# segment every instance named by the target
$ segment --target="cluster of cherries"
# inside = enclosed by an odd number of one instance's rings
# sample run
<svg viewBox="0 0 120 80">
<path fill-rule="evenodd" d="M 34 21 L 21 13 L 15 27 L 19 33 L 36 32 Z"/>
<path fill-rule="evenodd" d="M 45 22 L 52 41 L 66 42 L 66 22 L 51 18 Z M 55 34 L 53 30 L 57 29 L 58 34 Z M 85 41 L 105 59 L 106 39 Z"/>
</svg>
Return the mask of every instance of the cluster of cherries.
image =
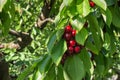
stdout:
<svg viewBox="0 0 120 80">
<path fill-rule="evenodd" d="M 73 29 L 71 25 L 67 25 L 65 28 L 64 32 L 63 37 L 65 40 L 67 44 L 67 50 L 64 54 L 62 58 L 62 59 L 61 63 L 64 64 L 65 59 L 69 56 L 79 53 L 82 47 L 82 46 L 77 43 L 75 39 L 76 32 L 77 31 Z"/>
</svg>

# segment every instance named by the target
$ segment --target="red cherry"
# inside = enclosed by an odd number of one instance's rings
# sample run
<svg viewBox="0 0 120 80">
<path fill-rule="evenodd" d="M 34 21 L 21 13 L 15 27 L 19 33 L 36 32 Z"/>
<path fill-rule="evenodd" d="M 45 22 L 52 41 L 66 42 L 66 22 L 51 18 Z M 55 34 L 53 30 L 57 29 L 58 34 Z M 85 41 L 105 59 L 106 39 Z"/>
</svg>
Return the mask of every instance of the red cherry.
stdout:
<svg viewBox="0 0 120 80">
<path fill-rule="evenodd" d="M 72 34 L 70 33 L 66 33 L 65 32 L 64 37 L 66 40 L 70 40 L 72 38 Z"/>
<path fill-rule="evenodd" d="M 89 2 L 89 3 L 91 7 L 94 7 L 95 5 L 96 4 L 92 1 Z"/>
<path fill-rule="evenodd" d="M 76 46 L 74 49 L 76 54 L 77 53 L 80 52 L 80 46 Z"/>
<path fill-rule="evenodd" d="M 65 32 L 71 32 L 72 31 L 72 27 L 69 25 L 65 27 Z"/>
<path fill-rule="evenodd" d="M 76 34 L 76 30 L 72 30 L 72 35 L 74 38 Z"/>
<path fill-rule="evenodd" d="M 71 46 L 68 47 L 68 51 L 71 55 L 74 51 L 74 48 Z"/>
<path fill-rule="evenodd" d="M 76 41 L 74 40 L 70 40 L 70 46 L 75 46 L 76 45 Z"/>
</svg>

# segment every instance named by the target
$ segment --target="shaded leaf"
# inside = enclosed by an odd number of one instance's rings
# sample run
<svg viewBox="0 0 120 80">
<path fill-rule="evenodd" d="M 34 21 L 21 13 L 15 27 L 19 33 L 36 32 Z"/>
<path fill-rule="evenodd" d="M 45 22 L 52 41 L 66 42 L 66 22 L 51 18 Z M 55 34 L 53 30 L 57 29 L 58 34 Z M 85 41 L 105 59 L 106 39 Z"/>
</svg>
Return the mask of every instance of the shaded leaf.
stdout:
<svg viewBox="0 0 120 80">
<path fill-rule="evenodd" d="M 84 45 L 85 42 L 88 36 L 88 32 L 85 28 L 81 28 L 83 29 L 81 30 L 77 33 L 75 39 L 76 37 L 76 40 L 79 44 Z"/>
<path fill-rule="evenodd" d="M 74 55 L 74 56 L 68 58 L 65 62 L 64 67 L 65 71 L 70 79 L 71 80 L 82 80 L 83 76 L 84 78 L 85 72 L 83 63 L 78 55 Z M 70 80 L 68 79 L 67 79 L 65 80 Z"/>
<path fill-rule="evenodd" d="M 53 48 L 51 54 L 52 60 L 53 58 L 54 64 L 55 62 L 57 66 L 60 62 L 63 55 L 67 49 L 67 47 L 66 42 L 62 39 L 57 43 L 56 44 Z"/>
</svg>

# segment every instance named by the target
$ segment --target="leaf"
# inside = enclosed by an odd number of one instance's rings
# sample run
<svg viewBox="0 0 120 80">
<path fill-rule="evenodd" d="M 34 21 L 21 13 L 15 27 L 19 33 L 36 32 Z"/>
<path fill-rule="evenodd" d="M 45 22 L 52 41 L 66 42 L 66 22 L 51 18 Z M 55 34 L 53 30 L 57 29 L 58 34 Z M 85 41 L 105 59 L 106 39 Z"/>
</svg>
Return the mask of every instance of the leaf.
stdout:
<svg viewBox="0 0 120 80">
<path fill-rule="evenodd" d="M 87 48 L 93 52 L 95 54 L 99 54 L 99 51 L 90 39 L 88 38 L 85 45 L 86 47 Z"/>
<path fill-rule="evenodd" d="M 82 1 L 78 3 L 80 4 L 77 4 L 76 9 L 77 7 L 77 10 L 81 16 L 82 15 L 84 17 L 86 17 L 90 12 L 90 8 L 89 1 L 87 0 L 83 0 L 83 3 Z"/>
<path fill-rule="evenodd" d="M 107 33 L 105 33 L 105 42 L 104 40 L 105 44 L 103 45 L 107 50 L 109 47 L 111 42 L 110 37 L 111 36 Z"/>
<path fill-rule="evenodd" d="M 90 73 L 91 66 L 91 62 L 90 57 L 88 53 L 85 49 L 82 49 L 81 53 L 80 51 L 80 58 L 83 62 L 85 69 L 86 72 Z"/>
<path fill-rule="evenodd" d="M 112 14 L 112 22 L 114 26 L 115 24 L 115 27 L 120 28 L 120 15 L 119 17 L 120 11 L 118 7 L 113 7 L 115 8 L 111 7 L 110 9 Z"/>
<path fill-rule="evenodd" d="M 1 20 L 2 24 L 2 31 L 4 35 L 7 35 L 9 30 L 11 20 L 10 19 L 10 15 L 6 12 L 3 11 L 0 15 L 1 16 L 2 16 Z"/>
<path fill-rule="evenodd" d="M 95 71 L 96 69 L 97 74 L 99 74 L 101 76 L 105 75 L 104 74 L 105 67 L 104 60 L 105 62 L 103 54 L 101 52 L 99 55 L 95 56 L 96 67 Z"/>
<path fill-rule="evenodd" d="M 83 3 L 83 16 L 86 17 L 90 12 L 90 8 L 89 1 L 88 0 L 84 0 Z"/>
<path fill-rule="evenodd" d="M 50 36 L 47 42 L 47 49 L 50 54 L 55 43 L 57 38 L 56 35 L 56 31 L 54 31 Z"/>
<path fill-rule="evenodd" d="M 55 65 L 52 65 L 48 71 L 45 75 L 43 79 L 41 80 L 55 80 L 56 76 L 55 69 Z"/>
<path fill-rule="evenodd" d="M 66 73 L 70 79 L 70 80 L 82 80 L 83 76 L 84 78 L 85 72 L 83 62 L 81 60 L 78 56 L 79 55 L 75 55 L 71 57 L 70 57 L 66 60 L 64 65 L 64 69 Z M 68 80 L 69 80 L 69 79 L 65 79 Z M 65 77 L 65 76 L 64 75 L 64 77 Z"/>
<path fill-rule="evenodd" d="M 2 9 L 7 1 L 8 0 L 0 0 L 0 12 L 2 12 Z"/>
<path fill-rule="evenodd" d="M 102 9 L 106 11 L 107 7 L 107 5 L 105 1 L 106 0 L 92 0 L 96 5 L 102 8 Z"/>
<path fill-rule="evenodd" d="M 42 76 L 42 75 L 39 71 L 37 68 L 36 72 L 35 70 L 32 78 L 32 80 L 40 80 Z"/>
<path fill-rule="evenodd" d="M 32 64 L 32 65 L 28 67 L 18 76 L 17 80 L 24 80 L 32 71 L 33 73 L 34 68 L 36 67 L 39 61 L 41 61 L 42 58 L 40 59 Z"/>
<path fill-rule="evenodd" d="M 110 6 L 116 3 L 114 2 L 117 0 L 105 0 L 107 4 L 107 6 Z"/>
<path fill-rule="evenodd" d="M 51 54 L 52 60 L 53 58 L 54 64 L 55 62 L 57 66 L 59 64 L 64 53 L 67 49 L 67 47 L 66 42 L 62 39 L 57 43 L 56 44 L 53 48 Z"/>
<path fill-rule="evenodd" d="M 112 16 L 111 12 L 107 7 L 107 10 L 102 12 L 102 15 L 104 20 L 109 27 L 110 27 L 112 20 Z"/>
<path fill-rule="evenodd" d="M 74 27 L 72 28 L 75 28 L 77 30 L 81 30 L 83 28 L 84 22 L 85 22 L 83 18 L 78 17 L 74 17 L 76 18 L 70 21 L 72 26 Z"/>
<path fill-rule="evenodd" d="M 97 31 L 100 36 L 101 33 L 100 28 L 98 24 L 99 24 L 97 19 L 93 14 L 89 14 L 87 17 L 88 20 L 91 28 L 94 29 L 95 29 L 96 33 Z"/>
<path fill-rule="evenodd" d="M 50 56 L 48 55 L 46 55 L 42 61 L 38 63 L 38 66 L 39 70 L 41 73 L 45 73 L 49 68 L 52 64 L 52 61 Z"/>
<path fill-rule="evenodd" d="M 88 32 L 85 28 L 81 28 L 83 29 L 81 30 L 76 34 L 75 38 L 78 43 L 82 45 L 84 45 L 85 42 L 88 36 Z"/>
<path fill-rule="evenodd" d="M 63 68 L 60 64 L 57 68 L 56 76 L 57 74 L 56 79 L 57 80 L 64 80 L 63 69 Z"/>
<path fill-rule="evenodd" d="M 73 0 L 67 0 L 69 1 L 63 0 L 64 5 L 69 6 L 71 4 Z"/>
</svg>

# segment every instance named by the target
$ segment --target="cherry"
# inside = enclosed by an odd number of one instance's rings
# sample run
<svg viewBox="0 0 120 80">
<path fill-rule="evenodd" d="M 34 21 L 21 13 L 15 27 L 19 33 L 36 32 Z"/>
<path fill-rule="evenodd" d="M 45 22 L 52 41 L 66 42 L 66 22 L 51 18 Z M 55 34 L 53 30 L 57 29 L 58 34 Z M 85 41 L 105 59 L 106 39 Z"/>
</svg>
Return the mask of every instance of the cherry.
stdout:
<svg viewBox="0 0 120 80">
<path fill-rule="evenodd" d="M 72 38 L 72 34 L 70 33 L 66 33 L 65 32 L 64 37 L 66 40 L 70 40 Z"/>
<path fill-rule="evenodd" d="M 72 35 L 74 38 L 76 34 L 76 30 L 72 30 Z"/>
<path fill-rule="evenodd" d="M 71 55 L 74 51 L 74 48 L 71 46 L 68 47 L 68 51 Z"/>
<path fill-rule="evenodd" d="M 96 4 L 92 1 L 89 2 L 89 3 L 91 7 L 94 7 L 95 5 Z"/>
<path fill-rule="evenodd" d="M 80 46 L 75 46 L 74 51 L 75 49 L 75 53 L 81 52 L 80 51 Z"/>
<path fill-rule="evenodd" d="M 70 46 L 75 46 L 76 45 L 76 41 L 74 40 L 70 40 Z"/>
<path fill-rule="evenodd" d="M 65 27 L 65 32 L 71 32 L 72 31 L 72 27 L 69 25 Z"/>
</svg>

